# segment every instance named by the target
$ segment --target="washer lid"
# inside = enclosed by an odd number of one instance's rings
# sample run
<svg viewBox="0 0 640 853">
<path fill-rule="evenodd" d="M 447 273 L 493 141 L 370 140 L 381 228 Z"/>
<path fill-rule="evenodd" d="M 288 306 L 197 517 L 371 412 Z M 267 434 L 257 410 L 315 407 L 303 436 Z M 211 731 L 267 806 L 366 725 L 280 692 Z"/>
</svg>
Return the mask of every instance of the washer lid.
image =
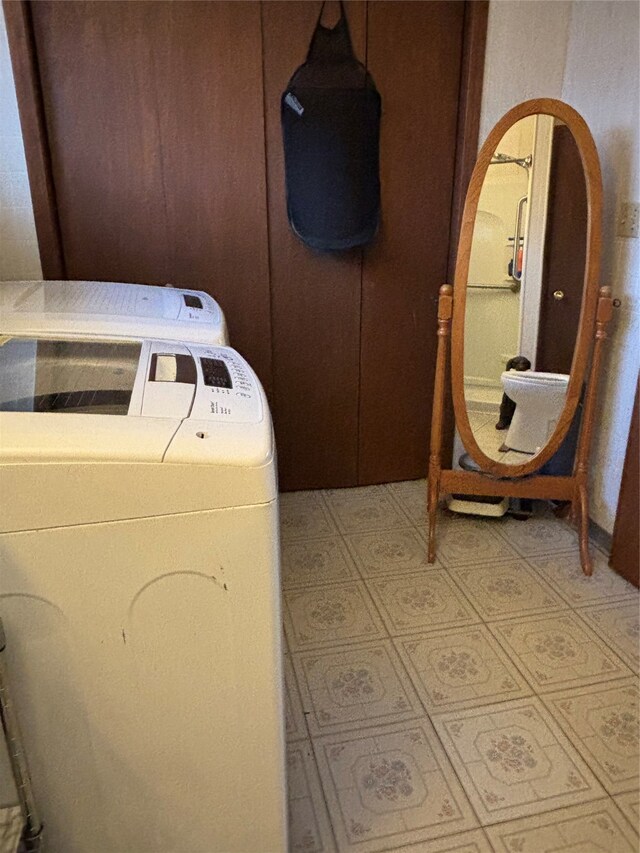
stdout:
<svg viewBox="0 0 640 853">
<path fill-rule="evenodd" d="M 27 334 L 52 337 L 62 334 L 68 337 L 152 338 L 210 344 L 228 344 L 225 319 L 218 303 L 205 292 L 165 287 L 113 282 L 83 281 L 17 281 L 3 283 L 0 289 L 0 333 L 5 334 Z"/>
<path fill-rule="evenodd" d="M 272 429 L 267 402 L 261 384 L 245 360 L 229 347 L 209 347 L 165 341 L 128 342 L 113 340 L 43 339 L 6 336 L 0 339 L 0 461 L 27 462 L 41 460 L 173 462 L 225 466 L 264 465 L 273 455 Z"/>
</svg>

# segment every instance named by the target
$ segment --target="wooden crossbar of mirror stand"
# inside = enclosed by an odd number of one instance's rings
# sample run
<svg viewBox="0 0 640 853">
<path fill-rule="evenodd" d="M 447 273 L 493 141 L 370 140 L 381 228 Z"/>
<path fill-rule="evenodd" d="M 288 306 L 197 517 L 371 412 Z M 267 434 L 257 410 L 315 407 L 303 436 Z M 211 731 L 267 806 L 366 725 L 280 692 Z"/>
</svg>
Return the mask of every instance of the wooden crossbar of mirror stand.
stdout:
<svg viewBox="0 0 640 853">
<path fill-rule="evenodd" d="M 486 474 L 441 468 L 443 419 L 445 403 L 445 380 L 450 352 L 450 335 L 454 296 L 452 285 L 444 284 L 439 291 L 436 371 L 427 492 L 428 536 L 428 563 L 435 561 L 437 508 L 440 496 L 448 493 L 562 500 L 571 502 L 571 519 L 579 530 L 580 556 L 583 573 L 590 576 L 593 570 L 589 549 L 588 482 L 588 460 L 592 438 L 599 376 L 604 342 L 607 336 L 607 326 L 612 316 L 613 305 L 610 287 L 600 287 L 597 305 L 590 372 L 586 384 L 587 388 L 580 431 L 572 476 L 532 475 L 509 478 L 495 478 Z"/>
</svg>

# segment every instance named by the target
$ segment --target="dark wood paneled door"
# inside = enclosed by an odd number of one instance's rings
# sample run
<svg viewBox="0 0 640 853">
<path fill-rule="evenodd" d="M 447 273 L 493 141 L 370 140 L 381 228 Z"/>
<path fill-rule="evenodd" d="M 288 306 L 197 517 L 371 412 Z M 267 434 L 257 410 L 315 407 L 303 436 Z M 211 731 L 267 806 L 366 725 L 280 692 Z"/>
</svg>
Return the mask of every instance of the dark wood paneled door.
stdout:
<svg viewBox="0 0 640 853">
<path fill-rule="evenodd" d="M 447 280 L 450 222 L 453 191 L 465 4 L 457 2 L 380 2 L 369 3 L 367 64 L 381 91 L 383 106 L 381 141 L 382 229 L 376 242 L 365 251 L 362 276 L 359 448 L 359 483 L 365 484 L 426 476 L 429 430 L 435 369 L 438 288 Z"/>
<path fill-rule="evenodd" d="M 610 563 L 612 568 L 636 586 L 640 586 L 640 535 L 639 531 L 640 515 L 640 419 L 639 404 L 640 382 L 636 388 L 636 392 L 627 447 L 622 475 L 620 491 L 613 535 Z"/>
<path fill-rule="evenodd" d="M 383 101 L 381 150 L 382 226 L 374 243 L 367 249 L 329 256 L 317 255 L 298 242 L 287 222 L 280 120 L 280 96 L 293 72 L 304 60 L 321 5 L 319 0 L 307 2 L 38 2 L 28 4 L 44 127 L 64 268 L 66 277 L 174 284 L 203 289 L 219 300 L 227 316 L 232 342 L 255 367 L 269 394 L 277 436 L 281 485 L 284 489 L 346 486 L 425 476 L 434 367 L 437 290 L 447 276 L 457 150 L 470 149 L 460 145 L 461 90 L 470 85 L 463 72 L 474 49 L 464 41 L 469 18 L 487 3 L 350 1 L 346 5 L 355 52 L 371 71 Z M 324 24 L 330 26 L 338 16 L 338 3 L 326 4 Z"/>
<path fill-rule="evenodd" d="M 260 3 L 210 2 L 40 2 L 30 3 L 66 273 L 67 278 L 127 281 L 156 284 L 170 282 L 207 291 L 217 298 L 227 314 L 235 345 L 250 359 L 267 388 L 271 385 L 271 348 L 265 162 L 263 136 L 262 49 Z"/>
<path fill-rule="evenodd" d="M 309 250 L 292 233 L 287 217 L 279 99 L 295 69 L 304 62 L 320 7 L 318 2 L 265 2 L 263 6 L 265 109 L 271 274 L 274 383 L 274 415 L 278 447 L 280 480 L 284 488 L 313 488 L 323 486 L 352 486 L 358 484 L 358 422 L 360 329 L 362 264 L 360 251 L 325 256 Z M 362 58 L 366 53 L 366 2 L 350 2 L 346 5 L 354 51 Z M 337 4 L 329 4 L 322 22 L 331 27 L 337 16 Z"/>
</svg>

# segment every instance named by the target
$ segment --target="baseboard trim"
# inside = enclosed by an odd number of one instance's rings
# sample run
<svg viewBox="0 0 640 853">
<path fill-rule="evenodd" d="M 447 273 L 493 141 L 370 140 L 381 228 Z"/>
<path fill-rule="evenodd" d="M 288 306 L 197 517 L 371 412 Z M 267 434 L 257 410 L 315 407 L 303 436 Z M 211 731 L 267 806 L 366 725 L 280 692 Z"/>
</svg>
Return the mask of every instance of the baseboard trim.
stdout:
<svg viewBox="0 0 640 853">
<path fill-rule="evenodd" d="M 589 534 L 591 539 L 596 545 L 600 549 L 608 556 L 610 556 L 612 547 L 612 535 L 606 531 L 590 518 L 589 523 Z"/>
</svg>

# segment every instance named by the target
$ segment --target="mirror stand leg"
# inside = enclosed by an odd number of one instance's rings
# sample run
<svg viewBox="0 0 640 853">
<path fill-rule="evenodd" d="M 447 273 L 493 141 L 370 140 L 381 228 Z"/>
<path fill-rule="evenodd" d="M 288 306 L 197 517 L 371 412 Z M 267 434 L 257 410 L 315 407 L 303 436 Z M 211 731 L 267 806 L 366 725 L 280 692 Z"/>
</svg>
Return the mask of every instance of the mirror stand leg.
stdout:
<svg viewBox="0 0 640 853">
<path fill-rule="evenodd" d="M 582 426 L 576 456 L 574 475 L 576 482 L 576 492 L 574 500 L 575 516 L 579 522 L 580 553 L 583 572 L 588 576 L 592 576 L 593 566 L 589 552 L 589 531 L 588 480 L 588 462 L 595 416 L 598 383 L 601 366 L 603 345 L 607 337 L 607 326 L 611 319 L 613 306 L 610 286 L 600 287 L 596 313 L 595 336 L 591 365 L 584 405 Z"/>
<path fill-rule="evenodd" d="M 431 459 L 429 467 L 427 499 L 428 531 L 428 563 L 432 564 L 435 560 L 436 544 L 435 536 L 436 530 L 437 512 L 439 492 L 439 467 L 436 460 Z"/>
<path fill-rule="evenodd" d="M 586 576 L 591 576 L 593 572 L 593 566 L 589 550 L 589 520 L 588 501 L 587 484 L 584 482 L 578 486 L 579 500 L 579 509 L 577 513 L 579 520 L 579 543 L 581 564 L 583 572 Z"/>
<path fill-rule="evenodd" d="M 432 564 L 435 560 L 435 532 L 440 483 L 442 447 L 442 433 L 444 406 L 446 366 L 453 302 L 451 285 L 445 284 L 439 288 L 436 367 L 434 387 L 427 491 L 428 541 L 428 562 Z"/>
</svg>

